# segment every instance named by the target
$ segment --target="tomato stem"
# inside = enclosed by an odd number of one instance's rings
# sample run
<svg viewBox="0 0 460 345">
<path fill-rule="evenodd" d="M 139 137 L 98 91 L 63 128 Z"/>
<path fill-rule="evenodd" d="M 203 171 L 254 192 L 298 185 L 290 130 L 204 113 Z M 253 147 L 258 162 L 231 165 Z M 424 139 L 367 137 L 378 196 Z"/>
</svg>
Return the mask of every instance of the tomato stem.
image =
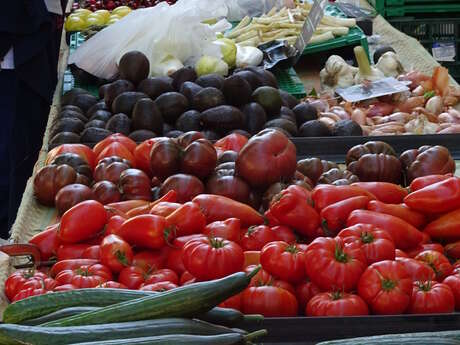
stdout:
<svg viewBox="0 0 460 345">
<path fill-rule="evenodd" d="M 285 251 L 290 253 L 295 254 L 299 252 L 299 250 L 295 244 L 290 244 L 292 245 L 288 245 L 285 249 Z"/>
<path fill-rule="evenodd" d="M 339 300 L 341 299 L 343 295 L 341 291 L 334 291 L 330 293 L 331 298 L 335 301 L 335 300 Z"/>
<path fill-rule="evenodd" d="M 129 264 L 128 260 L 125 253 L 119 250 L 117 250 L 114 254 L 118 261 L 124 266 L 128 266 Z"/>
<path fill-rule="evenodd" d="M 416 283 L 419 290 L 427 292 L 431 290 L 432 284 L 432 282 L 430 281 L 426 281 L 424 282 L 420 281 Z"/>
<path fill-rule="evenodd" d="M 340 246 L 336 245 L 335 250 L 335 259 L 338 261 L 342 263 L 346 263 L 350 260 L 349 259 L 347 254 L 343 252 L 342 248 Z"/>
<path fill-rule="evenodd" d="M 216 238 L 212 237 L 214 238 L 209 238 L 209 241 L 212 247 L 218 249 L 218 248 L 222 248 L 227 244 L 225 244 L 223 239 Z"/>
<path fill-rule="evenodd" d="M 365 232 L 364 231 L 361 235 L 361 241 L 364 243 L 369 244 L 367 243 L 372 243 L 374 241 L 374 237 L 371 233 Z"/>
<path fill-rule="evenodd" d="M 381 283 L 382 284 L 382 288 L 384 291 L 388 291 L 394 289 L 397 283 L 389 279 L 383 279 Z"/>
</svg>

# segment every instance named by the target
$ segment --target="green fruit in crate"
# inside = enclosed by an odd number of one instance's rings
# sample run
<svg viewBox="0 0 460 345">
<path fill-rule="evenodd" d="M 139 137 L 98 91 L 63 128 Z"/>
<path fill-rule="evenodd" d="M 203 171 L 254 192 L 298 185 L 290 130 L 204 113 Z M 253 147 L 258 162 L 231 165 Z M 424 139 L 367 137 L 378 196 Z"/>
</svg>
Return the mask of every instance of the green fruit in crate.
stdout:
<svg viewBox="0 0 460 345">
<path fill-rule="evenodd" d="M 80 31 L 86 29 L 87 25 L 85 20 L 82 17 L 78 16 L 71 15 L 66 19 L 65 26 L 65 30 L 69 32 L 74 31 Z"/>
<path fill-rule="evenodd" d="M 106 22 L 110 19 L 111 15 L 111 14 L 108 10 L 103 9 L 99 10 L 98 10 L 92 13 L 95 15 L 98 15 L 102 16 L 105 20 Z"/>
<path fill-rule="evenodd" d="M 91 13 L 86 19 L 86 23 L 88 27 L 97 26 L 101 26 L 105 25 L 106 21 L 105 17 L 102 15 L 97 14 L 95 13 Z"/>
<path fill-rule="evenodd" d="M 71 16 L 76 15 L 82 18 L 83 19 L 87 17 L 89 15 L 93 12 L 87 9 L 81 8 L 80 9 L 76 9 L 76 10 L 72 12 Z"/>
<path fill-rule="evenodd" d="M 121 17 L 123 17 L 130 13 L 132 9 L 127 6 L 120 6 L 116 8 L 111 12 L 113 16 L 114 15 L 117 15 Z"/>
</svg>

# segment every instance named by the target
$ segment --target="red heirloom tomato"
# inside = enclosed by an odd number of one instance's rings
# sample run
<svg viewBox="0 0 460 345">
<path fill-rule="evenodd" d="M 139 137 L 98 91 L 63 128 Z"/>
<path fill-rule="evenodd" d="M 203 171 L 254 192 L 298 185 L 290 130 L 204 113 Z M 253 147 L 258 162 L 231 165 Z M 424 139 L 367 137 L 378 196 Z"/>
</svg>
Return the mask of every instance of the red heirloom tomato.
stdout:
<svg viewBox="0 0 460 345">
<path fill-rule="evenodd" d="M 367 305 L 361 297 L 357 295 L 336 291 L 338 292 L 328 292 L 320 293 L 312 297 L 308 303 L 305 312 L 306 316 L 352 316 L 367 315 L 370 313 Z"/>
<path fill-rule="evenodd" d="M 120 235 L 119 231 L 122 225 L 126 220 L 126 219 L 121 216 L 117 215 L 113 215 L 109 220 L 106 225 L 105 229 L 105 233 L 108 235 L 112 234 L 116 235 Z"/>
<path fill-rule="evenodd" d="M 443 284 L 444 284 L 448 285 L 451 289 L 455 298 L 455 308 L 456 310 L 460 310 L 460 272 L 455 270 L 454 274 L 451 275 L 444 279 Z"/>
<path fill-rule="evenodd" d="M 65 285 L 60 285 L 55 287 L 53 290 L 53 292 L 67 291 L 72 290 L 78 289 L 77 287 L 71 284 L 63 284 Z M 98 287 L 100 287 L 99 285 Z"/>
<path fill-rule="evenodd" d="M 258 226 L 252 226 L 247 229 L 246 233 L 242 236 L 241 243 L 242 248 L 246 251 L 262 250 L 263 246 L 267 244 L 278 240 L 276 233 L 269 227 L 265 225 L 260 225 Z"/>
<path fill-rule="evenodd" d="M 422 261 L 428 264 L 434 271 L 436 275 L 436 280 L 441 281 L 446 277 L 452 272 L 453 268 L 448 259 L 442 254 L 436 251 L 432 250 L 427 250 L 418 254 L 415 258 L 417 260 Z"/>
<path fill-rule="evenodd" d="M 93 200 L 86 200 L 74 206 L 64 213 L 61 219 L 59 230 L 59 237 L 61 241 L 68 243 L 77 243 L 91 238 L 97 235 L 102 230 L 108 219 L 107 212 L 102 204 Z"/>
<path fill-rule="evenodd" d="M 436 279 L 436 276 L 434 271 L 429 265 L 422 261 L 416 260 L 411 258 L 397 257 L 396 261 L 400 262 L 404 266 L 411 277 L 413 281 L 428 281 Z"/>
<path fill-rule="evenodd" d="M 187 271 L 184 271 L 181 276 L 180 279 L 180 285 L 186 285 L 194 283 L 198 280 Z"/>
<path fill-rule="evenodd" d="M 277 238 L 278 241 L 283 241 L 290 244 L 296 242 L 297 238 L 292 229 L 286 226 L 282 225 L 278 225 L 276 226 L 272 226 L 271 228 Z"/>
<path fill-rule="evenodd" d="M 396 249 L 395 252 L 395 257 L 398 258 L 409 258 L 409 255 L 405 252 L 399 249 Z"/>
<path fill-rule="evenodd" d="M 128 266 L 130 267 L 125 267 L 119 274 L 118 279 L 119 283 L 120 283 L 124 285 L 129 289 L 138 289 L 144 282 L 147 275 L 147 274 L 142 268 L 134 266 Z"/>
<path fill-rule="evenodd" d="M 427 250 L 431 250 L 436 251 L 442 254 L 444 254 L 444 248 L 441 244 L 437 243 L 424 243 L 411 250 L 410 249 L 407 253 L 410 257 L 414 257 L 418 255 L 420 253 Z"/>
<path fill-rule="evenodd" d="M 456 241 L 456 242 L 448 244 L 444 247 L 444 250 L 446 254 L 446 256 L 452 259 L 456 260 L 460 259 L 460 241 Z"/>
<path fill-rule="evenodd" d="M 168 281 L 161 281 L 163 282 L 159 282 L 151 284 L 143 284 L 143 286 L 141 286 L 139 290 L 145 291 L 162 292 L 174 289 L 178 287 L 178 285 Z"/>
<path fill-rule="evenodd" d="M 105 158 L 115 156 L 119 157 L 128 161 L 131 163 L 131 166 L 135 166 L 135 159 L 132 153 L 123 144 L 116 142 L 115 142 L 108 144 L 97 156 L 96 161 L 98 162 Z"/>
<path fill-rule="evenodd" d="M 113 143 L 119 143 L 121 144 L 131 152 L 133 152 L 137 146 L 135 142 L 131 139 L 124 135 L 120 133 L 116 133 L 107 137 L 101 141 L 96 144 L 93 149 L 94 152 L 96 156 L 100 155 L 101 152 L 108 146 Z"/>
<path fill-rule="evenodd" d="M 368 267 L 361 277 L 358 284 L 358 293 L 368 304 L 374 314 L 401 314 L 406 310 L 410 302 L 412 291 L 412 280 L 404 265 L 397 261 L 387 260 L 375 263 Z"/>
<path fill-rule="evenodd" d="M 174 228 L 164 217 L 149 214 L 143 215 L 136 216 L 124 222 L 119 231 L 119 235 L 130 244 L 145 248 L 160 249 L 173 239 Z"/>
<path fill-rule="evenodd" d="M 87 145 L 81 144 L 63 144 L 56 147 L 49 151 L 46 158 L 45 165 L 49 165 L 58 155 L 65 153 L 74 153 L 84 159 L 93 170 L 96 164 L 96 156 L 92 150 Z"/>
<path fill-rule="evenodd" d="M 321 293 L 321 290 L 315 284 L 308 280 L 301 283 L 296 286 L 296 295 L 299 305 L 299 309 L 303 314 L 305 311 L 305 309 L 308 303 L 311 299 L 311 298 L 320 293 Z"/>
<path fill-rule="evenodd" d="M 345 244 L 341 237 L 331 238 L 319 237 L 311 243 L 305 253 L 305 266 L 307 275 L 320 289 L 329 290 L 339 289 L 346 292 L 354 289 L 358 282 L 363 271 L 365 270 L 367 261 L 364 253 L 359 245 L 353 244 Z"/>
<path fill-rule="evenodd" d="M 260 256 L 260 261 L 262 266 L 267 272 L 280 279 L 292 283 L 297 283 L 301 281 L 305 278 L 305 253 L 301 251 L 294 245 L 289 245 L 287 242 L 277 241 L 266 244 L 262 249 Z"/>
<path fill-rule="evenodd" d="M 355 243 L 360 245 L 367 259 L 368 265 L 379 261 L 388 260 L 393 260 L 395 257 L 395 248 L 394 243 L 390 235 L 385 231 L 371 224 L 357 224 L 342 230 L 337 236 L 343 238 L 345 243 Z"/>
<path fill-rule="evenodd" d="M 296 316 L 298 312 L 298 304 L 294 295 L 288 291 L 279 287 L 269 286 L 262 286 L 258 287 L 249 287 L 242 292 L 242 300 L 241 311 L 245 314 L 261 314 L 266 317 L 283 317 Z"/>
<path fill-rule="evenodd" d="M 168 282 L 173 283 L 177 285 L 179 284 L 179 278 L 177 274 L 173 271 L 169 269 L 160 269 L 156 271 L 155 271 L 148 276 L 145 281 L 144 285 L 150 284 L 154 284 L 160 282 Z"/>
<path fill-rule="evenodd" d="M 117 273 L 121 271 L 124 267 L 128 266 L 132 263 L 133 257 L 133 253 L 131 248 L 129 244 L 120 237 L 116 235 L 107 235 L 102 241 L 100 247 L 100 262 L 110 268 L 113 272 Z"/>
<path fill-rule="evenodd" d="M 252 187 L 267 187 L 271 184 L 278 181 L 291 178 L 294 174 L 296 170 L 296 150 L 295 146 L 282 132 L 272 129 L 266 129 L 253 136 L 241 150 L 238 155 L 235 165 L 237 175 L 245 179 Z"/>
<path fill-rule="evenodd" d="M 90 266 L 81 266 L 75 269 L 70 269 L 59 272 L 56 276 L 56 282 L 60 285 L 67 284 L 71 284 L 79 288 L 91 288 L 101 284 L 107 281 L 112 280 L 112 274 L 109 268 L 103 265 L 99 264 L 94 264 Z"/>
<path fill-rule="evenodd" d="M 59 273 L 64 270 L 71 270 L 76 269 L 82 266 L 89 266 L 98 263 L 98 260 L 90 259 L 68 259 L 70 260 L 65 260 L 59 261 L 52 266 L 49 272 L 50 276 L 54 277 Z"/>
<path fill-rule="evenodd" d="M 47 278 L 47 275 L 43 273 L 38 271 L 28 270 L 19 270 L 10 275 L 5 282 L 5 294 L 11 302 L 17 293 L 21 290 L 23 285 L 27 282 L 33 280 L 42 280 Z"/>
<path fill-rule="evenodd" d="M 233 242 L 218 237 L 216 238 L 200 238 L 187 242 L 183 248 L 182 259 L 185 267 L 192 275 L 200 280 L 210 280 L 224 277 L 228 275 L 242 270 L 244 262 L 244 256 L 243 251 L 239 245 Z"/>
<path fill-rule="evenodd" d="M 222 152 L 230 150 L 232 151 L 239 152 L 244 146 L 248 141 L 248 138 L 240 134 L 236 133 L 232 133 L 220 139 L 214 143 L 214 147 L 217 149 L 221 150 Z"/>
<path fill-rule="evenodd" d="M 413 284 L 413 290 L 410 304 L 407 313 L 418 314 L 443 313 L 450 313 L 454 311 L 455 307 L 455 300 L 454 295 L 451 289 L 447 284 L 439 283 L 435 281 L 415 281 Z"/>
<path fill-rule="evenodd" d="M 202 232 L 205 236 L 215 237 L 219 237 L 235 242 L 240 242 L 241 222 L 238 218 L 230 218 L 224 221 L 216 221 L 209 224 L 205 226 Z"/>
</svg>

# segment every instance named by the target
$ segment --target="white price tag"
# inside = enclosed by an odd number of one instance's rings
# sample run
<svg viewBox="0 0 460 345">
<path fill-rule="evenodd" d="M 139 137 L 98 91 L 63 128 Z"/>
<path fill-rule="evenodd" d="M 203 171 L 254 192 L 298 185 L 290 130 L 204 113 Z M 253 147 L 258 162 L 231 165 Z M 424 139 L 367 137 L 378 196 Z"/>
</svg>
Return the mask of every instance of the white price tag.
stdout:
<svg viewBox="0 0 460 345">
<path fill-rule="evenodd" d="M 295 43 L 295 46 L 300 55 L 301 54 L 312 37 L 317 27 L 324 15 L 324 9 L 327 3 L 327 0 L 314 0 L 314 3 L 304 23 L 300 34 Z"/>
<path fill-rule="evenodd" d="M 432 53 L 433 57 L 438 61 L 448 62 L 452 62 L 455 61 L 456 53 L 456 43 L 454 42 L 445 42 L 441 43 L 439 42 L 435 42 L 434 44 L 433 42 Z"/>
</svg>

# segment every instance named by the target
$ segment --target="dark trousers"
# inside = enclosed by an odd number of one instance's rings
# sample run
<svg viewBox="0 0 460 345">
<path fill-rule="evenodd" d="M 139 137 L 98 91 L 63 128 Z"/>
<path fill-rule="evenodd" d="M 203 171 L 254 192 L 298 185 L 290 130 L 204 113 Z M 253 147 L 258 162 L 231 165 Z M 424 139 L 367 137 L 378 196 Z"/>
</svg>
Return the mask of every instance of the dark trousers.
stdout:
<svg viewBox="0 0 460 345">
<path fill-rule="evenodd" d="M 11 137 L 12 122 L 16 112 L 16 98 L 17 80 L 15 70 L 2 70 L 0 73 L 0 117 L 1 121 L 0 126 L 0 202 L 0 238 L 7 238 L 8 230 L 10 183 L 10 163 L 9 144 Z"/>
<path fill-rule="evenodd" d="M 25 83 L 17 78 L 15 72 L 2 70 L 0 74 L 0 98 L 2 121 L 0 128 L 2 135 L 0 142 L 0 161 L 2 165 L 0 169 L 0 187 L 4 188 L 0 195 L 1 209 L 0 238 L 9 238 L 8 232 L 16 218 L 17 211 L 21 202 L 27 181 L 32 174 L 34 165 L 37 161 L 49 112 L 49 103 L 35 92 Z M 10 97 L 3 97 L 6 93 Z"/>
</svg>

